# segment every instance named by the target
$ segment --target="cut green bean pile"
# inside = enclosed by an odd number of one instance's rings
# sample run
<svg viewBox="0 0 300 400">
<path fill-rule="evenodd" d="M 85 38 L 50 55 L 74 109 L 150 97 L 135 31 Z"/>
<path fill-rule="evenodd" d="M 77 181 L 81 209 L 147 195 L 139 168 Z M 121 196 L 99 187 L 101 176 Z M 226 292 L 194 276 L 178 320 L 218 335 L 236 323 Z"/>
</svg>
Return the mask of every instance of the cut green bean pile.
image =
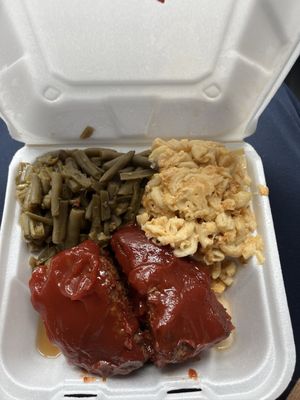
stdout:
<svg viewBox="0 0 300 400">
<path fill-rule="evenodd" d="M 150 150 L 137 154 L 133 150 L 126 153 L 120 153 L 112 149 L 96 148 L 89 148 L 84 150 L 61 150 L 45 154 L 37 158 L 33 164 L 23 162 L 19 164 L 16 180 L 16 187 L 17 197 L 21 205 L 20 223 L 24 238 L 29 245 L 30 251 L 39 253 L 38 257 L 30 259 L 32 267 L 44 263 L 60 250 L 72 247 L 89 238 L 103 246 L 107 245 L 112 232 L 123 224 L 135 221 L 135 217 L 139 210 L 146 182 L 155 173 L 148 158 Z"/>
</svg>

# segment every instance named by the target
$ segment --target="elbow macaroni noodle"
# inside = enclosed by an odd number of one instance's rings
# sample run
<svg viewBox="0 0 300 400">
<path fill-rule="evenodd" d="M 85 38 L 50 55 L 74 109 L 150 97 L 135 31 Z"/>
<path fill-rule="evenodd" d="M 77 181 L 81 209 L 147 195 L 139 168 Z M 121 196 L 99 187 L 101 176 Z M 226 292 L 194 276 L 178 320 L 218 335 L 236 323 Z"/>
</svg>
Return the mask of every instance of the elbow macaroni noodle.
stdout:
<svg viewBox="0 0 300 400">
<path fill-rule="evenodd" d="M 250 185 L 251 181 L 247 173 L 245 157 L 242 150 L 229 150 L 220 143 L 210 141 L 194 140 L 175 140 L 165 141 L 157 138 L 153 143 L 150 159 L 160 170 L 148 182 L 142 202 L 144 207 L 136 219 L 148 237 L 163 245 L 170 245 L 174 250 L 174 254 L 179 257 L 194 255 L 209 266 L 215 263 L 225 262 L 225 257 L 231 257 L 245 261 L 255 254 L 260 263 L 264 262 L 262 239 L 259 235 L 255 235 L 256 225 L 255 217 L 249 206 L 251 200 Z M 228 284 L 233 277 L 223 277 Z M 227 284 L 221 278 L 220 282 Z"/>
</svg>

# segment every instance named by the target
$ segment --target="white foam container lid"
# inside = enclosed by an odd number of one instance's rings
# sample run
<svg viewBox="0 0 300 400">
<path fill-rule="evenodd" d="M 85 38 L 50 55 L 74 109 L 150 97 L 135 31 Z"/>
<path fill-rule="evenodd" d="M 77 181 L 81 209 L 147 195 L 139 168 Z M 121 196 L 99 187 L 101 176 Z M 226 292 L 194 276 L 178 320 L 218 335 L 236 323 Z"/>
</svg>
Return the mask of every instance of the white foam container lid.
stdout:
<svg viewBox="0 0 300 400">
<path fill-rule="evenodd" d="M 2 0 L 0 7 L 0 115 L 4 118 L 13 137 L 24 142 L 25 146 L 16 153 L 10 165 L 0 243 L 0 399 L 61 400 L 72 394 L 96 395 L 98 399 L 149 399 L 256 400 L 276 399 L 288 384 L 295 366 L 295 347 L 268 198 L 257 195 L 257 184 L 265 184 L 262 162 L 254 149 L 242 140 L 254 131 L 259 116 L 283 80 L 299 53 L 300 25 L 300 2 L 296 0 L 184 0 L 166 0 L 165 5 L 155 0 L 43 0 Z M 68 365 L 64 357 L 49 359 L 41 357 L 35 349 L 37 315 L 31 306 L 28 285 L 30 271 L 27 265 L 28 251 L 23 241 L 18 223 L 19 207 L 15 199 L 14 178 L 19 161 L 33 161 L 35 157 L 56 147 L 63 148 L 105 145 L 121 150 L 145 148 L 156 136 L 165 137 L 207 138 L 226 142 L 228 147 L 244 147 L 252 180 L 253 206 L 258 220 L 258 231 L 264 238 L 266 261 L 262 268 L 252 259 L 247 267 L 240 268 L 236 281 L 226 294 L 231 306 L 237 334 L 231 348 L 222 352 L 212 349 L 203 353 L 201 360 L 170 367 L 161 370 L 149 365 L 126 377 L 115 377 L 84 384 L 79 370 Z M 88 125 L 95 127 L 94 135 L 85 142 L 79 140 L 80 133 Z M 168 394 L 169 390 L 189 388 L 203 391 Z M 188 368 L 194 368 L 199 375 L 195 380 L 188 377 Z"/>
</svg>

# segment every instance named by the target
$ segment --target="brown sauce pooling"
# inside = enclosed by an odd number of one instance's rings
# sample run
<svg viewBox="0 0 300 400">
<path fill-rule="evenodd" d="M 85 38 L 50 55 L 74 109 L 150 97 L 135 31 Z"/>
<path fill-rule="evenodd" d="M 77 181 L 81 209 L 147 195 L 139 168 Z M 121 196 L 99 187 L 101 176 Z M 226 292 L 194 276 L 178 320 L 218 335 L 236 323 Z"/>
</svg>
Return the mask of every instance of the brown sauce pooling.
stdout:
<svg viewBox="0 0 300 400">
<path fill-rule="evenodd" d="M 60 349 L 51 343 L 47 335 L 44 323 L 41 319 L 39 319 L 38 324 L 36 340 L 36 346 L 39 353 L 43 356 L 47 358 L 57 358 L 61 353 Z"/>
</svg>

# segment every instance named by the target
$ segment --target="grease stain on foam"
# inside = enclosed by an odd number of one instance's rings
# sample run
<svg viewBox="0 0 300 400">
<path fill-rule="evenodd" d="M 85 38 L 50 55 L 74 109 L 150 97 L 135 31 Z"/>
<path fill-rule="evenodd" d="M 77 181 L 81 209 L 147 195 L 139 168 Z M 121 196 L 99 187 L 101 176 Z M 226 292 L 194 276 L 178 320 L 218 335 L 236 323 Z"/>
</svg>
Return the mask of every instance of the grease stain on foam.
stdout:
<svg viewBox="0 0 300 400">
<path fill-rule="evenodd" d="M 60 349 L 58 347 L 51 343 L 47 335 L 44 323 L 41 319 L 39 319 L 38 324 L 36 340 L 36 347 L 39 353 L 43 356 L 47 358 L 57 358 L 61 353 Z"/>
</svg>

